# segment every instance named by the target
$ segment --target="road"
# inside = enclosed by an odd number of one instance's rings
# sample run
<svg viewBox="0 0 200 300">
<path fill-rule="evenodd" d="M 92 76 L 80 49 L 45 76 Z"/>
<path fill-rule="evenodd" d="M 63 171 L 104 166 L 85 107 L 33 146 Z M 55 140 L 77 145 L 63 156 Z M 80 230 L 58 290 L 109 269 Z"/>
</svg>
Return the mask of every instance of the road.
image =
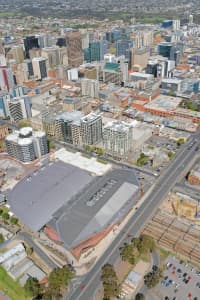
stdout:
<svg viewBox="0 0 200 300">
<path fill-rule="evenodd" d="M 185 168 L 190 161 L 191 157 L 192 159 L 196 153 L 196 149 L 200 144 L 200 135 L 199 133 L 192 136 L 186 144 L 182 145 L 179 152 L 172 161 L 168 168 L 166 169 L 158 179 L 152 191 L 146 199 L 131 218 L 125 226 L 123 231 L 119 233 L 115 240 L 111 244 L 108 248 L 100 258 L 92 269 L 83 279 L 79 287 L 72 291 L 70 295 L 63 299 L 76 300 L 92 300 L 94 292 L 100 284 L 100 279 L 101 269 L 104 264 L 108 262 L 114 264 L 119 256 L 119 248 L 127 239 L 128 234 L 135 236 L 139 235 L 143 227 L 146 223 L 151 217 L 157 208 L 161 203 L 166 195 L 180 178 L 183 174 Z M 81 290 L 80 286 L 84 287 Z"/>
<path fill-rule="evenodd" d="M 117 161 L 113 159 L 110 157 L 104 155 L 103 154 L 102 159 L 119 167 L 127 167 L 135 170 L 150 176 L 157 177 L 156 172 L 152 170 L 145 168 L 137 166 L 133 166 L 133 165 L 126 162 L 121 161 Z M 97 156 L 95 153 L 86 151 L 86 150 L 81 147 L 79 147 L 76 145 L 75 145 L 68 143 L 59 141 L 53 138 L 49 138 L 49 141 L 51 141 L 58 145 L 71 150 L 79 151 L 83 153 L 88 155 L 89 154 L 94 157 L 98 157 Z"/>
<path fill-rule="evenodd" d="M 16 238 L 20 239 L 26 242 L 27 242 L 28 245 L 33 248 L 33 249 L 36 253 L 46 264 L 49 268 L 53 269 L 57 267 L 57 265 L 42 251 L 34 242 L 31 235 L 26 232 L 19 232 L 16 236 Z"/>
</svg>

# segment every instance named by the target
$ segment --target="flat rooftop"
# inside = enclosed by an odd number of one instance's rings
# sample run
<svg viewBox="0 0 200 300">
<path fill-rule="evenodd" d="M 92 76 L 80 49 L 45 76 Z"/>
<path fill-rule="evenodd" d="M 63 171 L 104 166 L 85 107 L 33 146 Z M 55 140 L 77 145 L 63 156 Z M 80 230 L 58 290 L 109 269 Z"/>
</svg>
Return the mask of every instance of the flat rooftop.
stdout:
<svg viewBox="0 0 200 300">
<path fill-rule="evenodd" d="M 181 102 L 182 100 L 181 98 L 168 96 L 164 95 L 159 95 L 157 98 L 151 101 L 146 104 L 145 103 L 145 108 L 154 109 L 163 111 L 167 111 L 167 112 L 176 110 Z"/>
<path fill-rule="evenodd" d="M 65 247 L 69 249 L 76 246 L 93 235 L 114 224 L 121 221 L 128 212 L 133 206 L 136 201 L 135 195 L 138 190 L 138 183 L 134 171 L 126 169 L 116 169 L 102 177 L 96 177 L 90 184 L 81 194 L 77 195 L 73 202 L 67 203 L 58 211 L 54 214 L 52 219 L 48 225 L 56 230 Z"/>
<path fill-rule="evenodd" d="M 65 163 L 66 163 L 70 164 L 79 168 L 87 171 L 95 175 L 100 176 L 101 176 L 107 172 L 112 168 L 112 165 L 108 163 L 106 164 L 101 163 L 96 160 L 97 159 L 92 157 L 90 158 L 85 157 L 79 152 L 73 153 L 68 151 L 64 148 L 62 148 L 60 149 L 54 153 L 54 157 Z"/>
<path fill-rule="evenodd" d="M 8 193 L 7 198 L 13 212 L 23 223 L 34 231 L 40 230 L 44 225 L 50 221 L 54 213 L 71 199 L 87 185 L 92 181 L 92 176 L 87 172 L 69 164 L 68 165 L 60 161 L 58 162 L 51 162 L 43 166 L 38 170 L 26 177 L 21 181 Z"/>
</svg>

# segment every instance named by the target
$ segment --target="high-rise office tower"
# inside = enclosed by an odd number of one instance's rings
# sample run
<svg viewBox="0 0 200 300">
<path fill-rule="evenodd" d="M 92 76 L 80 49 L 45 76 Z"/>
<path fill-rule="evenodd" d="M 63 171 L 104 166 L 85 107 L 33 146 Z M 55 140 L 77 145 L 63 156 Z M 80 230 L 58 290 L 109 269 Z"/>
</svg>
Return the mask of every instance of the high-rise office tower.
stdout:
<svg viewBox="0 0 200 300">
<path fill-rule="evenodd" d="M 173 60 L 174 60 L 176 64 L 179 63 L 180 59 L 181 53 L 179 49 L 179 46 L 175 45 L 171 43 L 164 42 L 159 44 L 158 45 L 158 54 L 168 58 L 168 59 Z M 181 44 L 180 47 L 181 49 Z"/>
<path fill-rule="evenodd" d="M 121 67 L 119 63 L 106 63 L 103 68 L 103 73 L 102 71 L 103 78 L 103 82 L 108 83 L 113 83 L 120 86 L 123 81 L 123 73 L 121 69 Z"/>
<path fill-rule="evenodd" d="M 44 58 L 46 58 L 47 69 L 56 67 L 57 66 L 60 64 L 59 49 L 59 47 L 57 46 L 52 46 L 54 47 L 49 47 L 43 48 L 41 52 L 41 56 Z"/>
<path fill-rule="evenodd" d="M 24 66 L 27 71 L 29 76 L 33 76 L 34 75 L 32 61 L 28 59 L 27 59 L 25 60 L 24 61 L 24 65 L 26 66 Z"/>
<path fill-rule="evenodd" d="M 106 33 L 106 40 L 112 43 L 113 43 L 119 39 L 121 38 L 121 30 L 115 29 L 114 30 L 107 32 Z"/>
<path fill-rule="evenodd" d="M 51 47 L 52 45 L 52 37 L 50 35 L 46 34 L 40 34 L 35 36 L 37 39 L 38 37 L 38 43 L 40 48 Z"/>
<path fill-rule="evenodd" d="M 150 54 L 150 52 L 149 48 L 133 49 L 135 48 L 131 49 L 131 69 L 135 68 L 134 67 L 134 66 L 138 66 L 142 69 L 144 69 L 147 65 Z"/>
<path fill-rule="evenodd" d="M 4 92 L 0 92 L 0 118 L 5 118 L 9 117 L 9 111 L 8 102 L 11 98 L 11 95 L 8 93 Z"/>
<path fill-rule="evenodd" d="M 130 59 L 131 48 L 133 48 L 133 41 L 129 40 L 120 40 L 116 42 L 116 56 L 119 56 L 124 55 L 126 59 Z"/>
<path fill-rule="evenodd" d="M 28 37 L 24 38 L 24 42 L 25 54 L 25 58 L 30 58 L 29 54 L 29 50 L 35 48 L 39 48 L 39 45 L 38 38 L 34 36 L 26 36 Z"/>
<path fill-rule="evenodd" d="M 87 115 L 81 119 L 81 126 L 82 138 L 83 144 L 88 145 L 92 145 L 97 143 L 101 141 L 102 139 L 102 120 L 101 116 L 94 113 L 89 113 L 91 114 Z"/>
<path fill-rule="evenodd" d="M 173 21 L 173 30 L 180 30 L 180 19 L 176 19 L 174 20 Z"/>
<path fill-rule="evenodd" d="M 89 46 L 90 39 L 89 38 L 89 34 L 90 33 L 86 32 L 82 34 L 82 49 L 87 49 Z"/>
<path fill-rule="evenodd" d="M 8 67 L 0 67 L 0 90 L 8 91 L 15 86 L 15 85 L 12 69 Z"/>
<path fill-rule="evenodd" d="M 84 60 L 88 62 L 96 61 L 100 61 L 104 59 L 104 55 L 107 53 L 108 47 L 108 42 L 105 40 L 97 40 L 89 43 L 89 47 L 86 49 L 84 49 Z"/>
<path fill-rule="evenodd" d="M 6 55 L 7 59 L 7 60 L 12 59 L 13 59 L 17 62 L 15 63 L 22 63 L 24 60 L 24 54 L 23 47 L 20 45 L 14 45 L 7 53 Z"/>
<path fill-rule="evenodd" d="M 33 58 L 32 62 L 33 70 L 34 75 L 37 80 L 41 80 L 47 77 L 47 76 L 46 59 L 42 57 L 36 57 L 38 58 Z"/>
<path fill-rule="evenodd" d="M 11 98 L 8 102 L 8 104 L 9 116 L 12 121 L 18 122 L 21 120 L 29 118 L 32 116 L 31 107 L 31 102 L 29 97 L 27 96 L 21 96 L 23 97 L 19 97 Z"/>
<path fill-rule="evenodd" d="M 190 14 L 189 17 L 189 23 L 190 25 L 193 24 L 193 18 L 194 20 L 193 15 Z"/>
<path fill-rule="evenodd" d="M 152 45 L 153 43 L 153 31 L 140 31 L 136 33 L 135 33 L 133 37 L 134 45 L 135 48 L 137 49 L 145 47 L 148 47 Z"/>
<path fill-rule="evenodd" d="M 83 56 L 82 45 L 82 41 L 80 32 L 67 32 L 66 35 L 67 49 L 68 55 L 68 59 L 69 67 L 79 67 L 83 62 Z"/>
<path fill-rule="evenodd" d="M 149 61 L 146 68 L 146 73 L 154 75 L 155 78 L 160 78 L 167 77 L 169 78 L 173 76 L 173 72 L 175 68 L 175 61 L 173 60 L 169 60 L 166 58 L 161 59 L 157 59 L 149 60 Z"/>
</svg>

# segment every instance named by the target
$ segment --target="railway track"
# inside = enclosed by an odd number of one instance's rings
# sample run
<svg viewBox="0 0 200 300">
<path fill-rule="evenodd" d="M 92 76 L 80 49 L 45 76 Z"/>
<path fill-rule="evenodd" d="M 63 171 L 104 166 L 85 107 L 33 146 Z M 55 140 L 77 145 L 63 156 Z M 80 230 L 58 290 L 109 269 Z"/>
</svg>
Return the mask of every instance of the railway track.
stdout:
<svg viewBox="0 0 200 300">
<path fill-rule="evenodd" d="M 188 259 L 193 263 L 200 265 L 200 230 L 196 228 L 192 225 L 186 223 L 182 220 L 161 210 L 158 210 L 154 216 L 151 220 L 146 226 L 143 231 L 144 234 L 147 234 L 155 239 L 160 246 L 168 250 L 181 255 Z"/>
</svg>

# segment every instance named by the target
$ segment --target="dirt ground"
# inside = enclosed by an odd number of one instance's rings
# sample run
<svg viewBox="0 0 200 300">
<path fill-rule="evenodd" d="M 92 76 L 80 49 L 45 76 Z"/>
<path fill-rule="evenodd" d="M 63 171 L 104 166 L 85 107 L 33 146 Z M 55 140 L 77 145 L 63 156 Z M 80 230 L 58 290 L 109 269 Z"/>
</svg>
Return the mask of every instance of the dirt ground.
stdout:
<svg viewBox="0 0 200 300">
<path fill-rule="evenodd" d="M 167 197 L 163 203 L 161 208 L 170 213 L 187 219 L 187 220 L 191 221 L 195 224 L 200 226 L 200 218 L 196 218 L 196 213 L 199 212 L 200 212 L 200 207 L 195 200 L 190 199 L 186 199 L 188 198 L 180 195 L 181 194 L 174 193 L 170 193 Z"/>
</svg>

